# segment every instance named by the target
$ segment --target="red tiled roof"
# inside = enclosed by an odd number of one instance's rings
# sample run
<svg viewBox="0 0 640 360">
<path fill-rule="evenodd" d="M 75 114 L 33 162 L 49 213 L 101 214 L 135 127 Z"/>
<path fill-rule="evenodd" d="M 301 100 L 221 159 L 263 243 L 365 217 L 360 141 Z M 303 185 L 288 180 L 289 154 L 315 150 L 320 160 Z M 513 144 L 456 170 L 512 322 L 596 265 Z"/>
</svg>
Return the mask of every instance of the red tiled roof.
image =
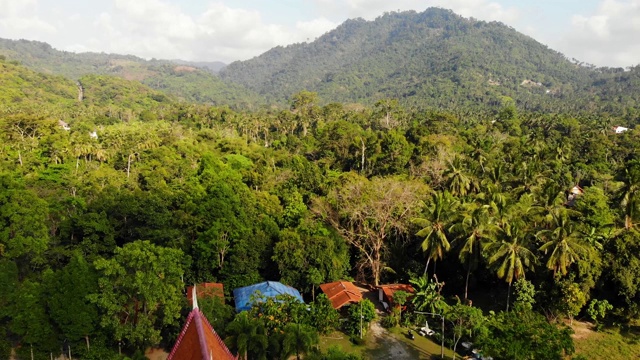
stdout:
<svg viewBox="0 0 640 360">
<path fill-rule="evenodd" d="M 216 360 L 220 359 L 229 360 L 237 360 L 238 356 L 233 355 L 212 327 L 206 318 L 198 308 L 194 308 L 187 318 L 186 322 L 167 360 Z"/>
<path fill-rule="evenodd" d="M 219 283 L 202 283 L 196 285 L 197 295 L 198 299 L 210 298 L 215 296 L 220 297 L 224 302 L 224 297 L 223 284 Z M 193 286 L 189 286 L 187 289 L 187 297 L 190 303 L 194 302 L 193 301 Z"/>
<path fill-rule="evenodd" d="M 386 297 L 388 302 L 392 303 L 393 301 L 393 294 L 397 291 L 404 291 L 410 294 L 414 294 L 415 293 L 415 289 L 410 285 L 406 284 L 390 284 L 386 285 L 380 285 L 378 288 L 382 289 L 385 296 Z"/>
<path fill-rule="evenodd" d="M 333 307 L 337 309 L 349 303 L 356 303 L 362 300 L 362 295 L 358 288 L 350 282 L 343 281 L 339 281 L 320 285 L 321 290 L 325 293 L 331 302 Z"/>
</svg>

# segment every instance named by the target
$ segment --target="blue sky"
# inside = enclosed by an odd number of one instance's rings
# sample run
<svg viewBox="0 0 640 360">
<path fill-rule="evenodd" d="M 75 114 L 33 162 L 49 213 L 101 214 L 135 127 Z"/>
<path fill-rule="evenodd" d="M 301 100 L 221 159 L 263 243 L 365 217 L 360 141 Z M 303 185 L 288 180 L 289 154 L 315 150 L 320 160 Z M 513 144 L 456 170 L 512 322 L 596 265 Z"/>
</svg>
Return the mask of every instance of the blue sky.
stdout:
<svg viewBox="0 0 640 360">
<path fill-rule="evenodd" d="M 234 0 L 0 0 L 0 37 L 46 41 L 56 48 L 69 51 L 90 51 L 132 54 L 146 58 L 155 58 L 229 62 L 251 58 L 275 46 L 313 40 L 349 18 L 360 17 L 371 20 L 387 11 L 408 10 L 422 11 L 431 6 L 448 8 L 463 16 L 490 21 L 500 21 L 573 58 L 598 65 L 624 67 L 640 63 L 640 11 L 640 0 L 432 0 Z"/>
</svg>

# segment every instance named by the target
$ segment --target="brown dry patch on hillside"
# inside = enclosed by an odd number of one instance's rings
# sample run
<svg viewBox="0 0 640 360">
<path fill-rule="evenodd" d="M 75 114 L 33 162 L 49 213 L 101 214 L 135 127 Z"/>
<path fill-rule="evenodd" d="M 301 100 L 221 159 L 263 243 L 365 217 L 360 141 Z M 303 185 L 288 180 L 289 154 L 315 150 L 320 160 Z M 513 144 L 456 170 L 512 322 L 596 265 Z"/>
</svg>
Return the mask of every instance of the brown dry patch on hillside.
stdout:
<svg viewBox="0 0 640 360">
<path fill-rule="evenodd" d="M 196 68 L 188 66 L 177 66 L 172 69 L 176 72 L 193 72 L 197 70 Z"/>
<path fill-rule="evenodd" d="M 571 326 L 575 333 L 571 336 L 575 339 L 583 339 L 587 338 L 593 334 L 594 332 L 592 329 L 594 325 L 592 323 L 579 321 L 574 320 L 573 325 Z"/>
</svg>

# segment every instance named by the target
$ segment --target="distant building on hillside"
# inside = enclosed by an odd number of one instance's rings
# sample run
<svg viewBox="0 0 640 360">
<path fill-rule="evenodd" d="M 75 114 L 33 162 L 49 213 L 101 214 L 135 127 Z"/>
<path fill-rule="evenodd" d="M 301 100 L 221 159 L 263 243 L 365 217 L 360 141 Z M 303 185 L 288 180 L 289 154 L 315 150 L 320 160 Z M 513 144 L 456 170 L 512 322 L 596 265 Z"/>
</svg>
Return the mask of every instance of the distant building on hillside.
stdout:
<svg viewBox="0 0 640 360">
<path fill-rule="evenodd" d="M 67 131 L 70 131 L 71 129 L 69 125 L 64 121 L 59 119 L 58 124 L 63 129 Z"/>
<path fill-rule="evenodd" d="M 619 134 L 627 131 L 631 129 L 624 127 L 620 126 L 616 126 L 612 129 L 614 130 L 616 134 Z"/>
</svg>

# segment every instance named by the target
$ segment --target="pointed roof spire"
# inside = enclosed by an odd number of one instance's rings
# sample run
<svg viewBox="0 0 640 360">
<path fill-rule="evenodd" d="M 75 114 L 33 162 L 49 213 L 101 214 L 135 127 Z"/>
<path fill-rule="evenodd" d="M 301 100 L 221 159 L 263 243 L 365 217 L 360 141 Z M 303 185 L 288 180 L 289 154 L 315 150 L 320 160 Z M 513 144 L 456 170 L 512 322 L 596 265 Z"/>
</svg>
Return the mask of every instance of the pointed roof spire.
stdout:
<svg viewBox="0 0 640 360">
<path fill-rule="evenodd" d="M 192 305 L 194 310 L 197 309 L 198 309 L 197 294 L 197 290 L 196 292 L 197 285 L 196 287 L 195 283 L 192 289 Z"/>
<path fill-rule="evenodd" d="M 182 330 L 167 360 L 214 360 L 238 360 L 238 356 L 234 356 L 229 350 L 226 345 L 212 327 L 206 318 L 198 308 L 194 308 L 190 313 Z"/>
</svg>

